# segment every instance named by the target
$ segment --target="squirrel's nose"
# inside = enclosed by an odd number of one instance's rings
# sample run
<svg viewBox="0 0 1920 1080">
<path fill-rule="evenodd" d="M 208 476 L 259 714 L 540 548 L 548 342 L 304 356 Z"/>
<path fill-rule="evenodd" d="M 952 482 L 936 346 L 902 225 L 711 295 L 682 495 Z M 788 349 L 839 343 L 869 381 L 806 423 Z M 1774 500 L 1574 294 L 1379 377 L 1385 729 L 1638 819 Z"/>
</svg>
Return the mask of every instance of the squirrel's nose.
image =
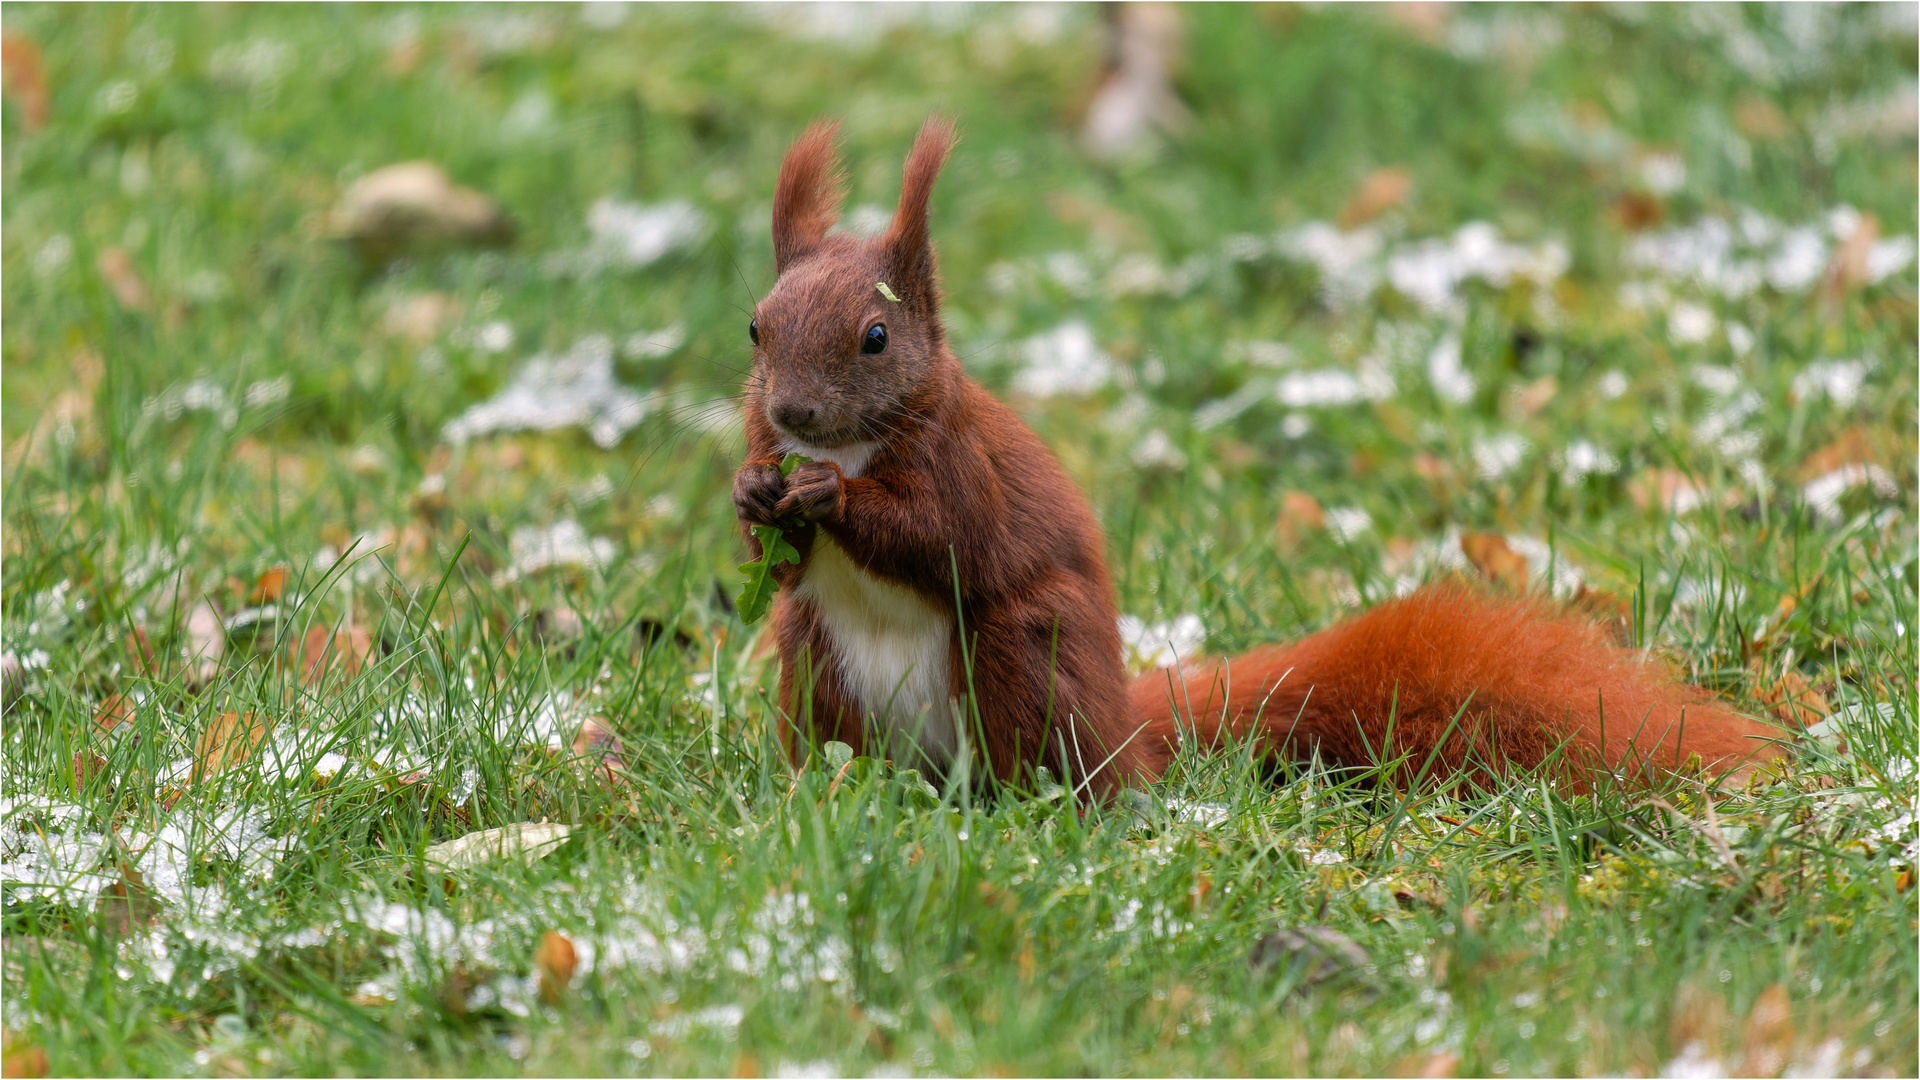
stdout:
<svg viewBox="0 0 1920 1080">
<path fill-rule="evenodd" d="M 781 427 L 796 433 L 804 433 L 810 429 L 818 412 L 812 405 L 799 402 L 775 402 L 771 408 L 772 419 Z"/>
</svg>

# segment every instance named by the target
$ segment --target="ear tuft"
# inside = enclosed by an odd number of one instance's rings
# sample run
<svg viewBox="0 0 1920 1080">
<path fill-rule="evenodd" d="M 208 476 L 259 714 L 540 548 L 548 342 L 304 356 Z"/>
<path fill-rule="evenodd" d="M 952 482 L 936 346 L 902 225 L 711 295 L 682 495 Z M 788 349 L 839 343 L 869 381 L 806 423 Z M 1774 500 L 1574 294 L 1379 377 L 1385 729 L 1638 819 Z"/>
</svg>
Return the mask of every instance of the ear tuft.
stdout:
<svg viewBox="0 0 1920 1080">
<path fill-rule="evenodd" d="M 922 127 L 905 164 L 902 190 L 897 210 L 883 241 L 896 290 L 914 300 L 931 294 L 934 284 L 934 262 L 928 227 L 928 205 L 935 182 L 957 139 L 954 122 L 950 118 L 934 115 Z"/>
<path fill-rule="evenodd" d="M 840 167 L 838 148 L 838 121 L 818 121 L 808 127 L 787 152 L 779 172 L 772 212 L 772 231 L 777 273 L 818 244 L 837 219 L 840 206 L 846 192 L 846 178 Z"/>
</svg>

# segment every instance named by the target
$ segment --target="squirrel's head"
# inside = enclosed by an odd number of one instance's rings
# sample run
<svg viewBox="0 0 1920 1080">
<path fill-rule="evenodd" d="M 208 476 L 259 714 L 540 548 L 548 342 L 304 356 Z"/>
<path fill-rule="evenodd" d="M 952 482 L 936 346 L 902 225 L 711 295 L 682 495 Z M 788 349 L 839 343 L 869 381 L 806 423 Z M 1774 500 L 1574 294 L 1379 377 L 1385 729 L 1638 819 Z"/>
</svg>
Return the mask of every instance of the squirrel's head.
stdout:
<svg viewBox="0 0 1920 1080">
<path fill-rule="evenodd" d="M 749 331 L 754 347 L 754 371 L 749 386 L 749 408 L 761 409 L 778 434 L 795 443 L 826 449 L 878 440 L 908 414 L 909 402 L 945 349 L 934 258 L 928 230 L 928 200 L 955 138 L 952 122 L 935 116 L 923 126 L 908 157 L 899 204 L 889 228 L 882 235 L 865 239 L 830 233 L 846 190 L 836 147 L 837 123 L 815 123 L 792 145 L 781 166 L 772 210 L 772 234 L 778 279 L 757 307 Z"/>
</svg>

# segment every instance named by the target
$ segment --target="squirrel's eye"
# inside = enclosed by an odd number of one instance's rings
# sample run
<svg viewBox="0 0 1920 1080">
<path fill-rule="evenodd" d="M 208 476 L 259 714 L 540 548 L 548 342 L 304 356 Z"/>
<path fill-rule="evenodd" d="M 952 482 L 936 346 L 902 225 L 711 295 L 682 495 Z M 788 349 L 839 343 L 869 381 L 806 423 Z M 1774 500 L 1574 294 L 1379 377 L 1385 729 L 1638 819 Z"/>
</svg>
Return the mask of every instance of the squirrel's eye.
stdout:
<svg viewBox="0 0 1920 1080">
<path fill-rule="evenodd" d="M 750 321 L 749 330 L 749 335 L 751 342 L 755 345 L 760 344 L 760 336 L 758 328 L 757 318 Z"/>
<path fill-rule="evenodd" d="M 871 355 L 883 352 L 887 344 L 887 331 L 883 324 L 876 324 L 867 330 L 861 349 L 862 354 Z"/>
</svg>

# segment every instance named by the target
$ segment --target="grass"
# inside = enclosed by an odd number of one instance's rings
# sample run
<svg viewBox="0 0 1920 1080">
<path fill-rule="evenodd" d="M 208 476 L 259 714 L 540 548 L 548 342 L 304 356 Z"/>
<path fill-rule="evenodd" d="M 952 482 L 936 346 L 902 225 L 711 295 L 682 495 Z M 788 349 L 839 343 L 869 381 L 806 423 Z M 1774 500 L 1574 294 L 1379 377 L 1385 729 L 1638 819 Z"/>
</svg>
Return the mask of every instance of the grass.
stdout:
<svg viewBox="0 0 1920 1080">
<path fill-rule="evenodd" d="M 1425 30 L 1357 10 L 1187 9 L 1189 130 L 1160 152 L 1100 165 L 1072 137 L 1101 63 L 1090 10 L 859 18 L 701 10 L 9 6 L 4 219 L 4 646 L 24 666 L 5 726 L 4 1020 L 9 1071 L 152 1073 L 1647 1073 L 1692 1068 L 1908 1074 L 1920 1069 L 1914 859 L 1916 314 L 1915 199 L 1913 9 L 1471 9 Z M 740 449 L 729 393 L 747 359 L 744 312 L 772 277 L 765 214 L 783 145 L 816 114 L 845 115 L 854 206 L 890 206 L 910 133 L 935 106 L 959 116 L 965 137 L 934 199 L 952 337 L 983 380 L 1015 401 L 1096 501 L 1123 610 L 1151 625 L 1197 614 L 1214 654 L 1313 630 L 1419 579 L 1472 569 L 1457 537 L 1496 534 L 1536 588 L 1552 578 L 1699 681 L 1754 711 L 1791 674 L 1832 718 L 1786 767 L 1736 791 L 1686 780 L 1574 796 L 1535 776 L 1477 795 L 1223 754 L 1191 759 L 1124 806 L 922 778 L 874 761 L 788 763 L 775 738 L 773 656 L 722 600 L 741 550 L 726 492 Z M 506 249 L 426 253 L 379 268 L 315 234 L 318 217 L 358 175 L 423 157 L 502 203 L 518 227 Z M 508 386 L 532 355 L 561 353 L 606 334 L 620 386 L 657 394 L 653 415 L 605 450 L 578 427 L 444 441 L 445 425 Z M 1411 277 L 1336 289 L 1338 266 L 1302 254 L 1303 225 L 1337 217 L 1370 174 L 1406 168 L 1412 195 L 1372 223 L 1383 255 L 1426 255 L 1449 276 L 1432 304 Z M 696 207 L 703 238 L 638 267 L 590 259 L 589 207 L 601 199 Z M 1673 244 L 1750 211 L 1772 223 L 1747 289 L 1694 280 Z M 1345 933 L 1371 960 L 1315 983 L 1304 966 L 1248 964 L 1264 934 L 1314 924 Z M 428 849 L 476 830 L 541 820 L 572 826 L 557 849 L 441 871 Z M 1112 366 L 1085 394 L 1022 393 L 1077 322 Z M 1824 285 L 1842 204 L 1872 216 L 1891 270 Z M 1476 220 L 1564 271 L 1462 271 L 1459 227 Z M 566 749 L 587 715 L 617 731 L 625 758 L 609 773 Z M 536 953 L 550 931 L 576 946 L 571 985 L 545 998 Z M 50 113 L 35 127 L 18 42 L 42 55 Z M 561 539 L 566 521 L 603 545 L 530 570 Z M 1815 243 L 1811 273 L 1788 258 L 1797 226 Z M 190 613 L 206 602 L 228 625 L 196 637 Z"/>
</svg>

